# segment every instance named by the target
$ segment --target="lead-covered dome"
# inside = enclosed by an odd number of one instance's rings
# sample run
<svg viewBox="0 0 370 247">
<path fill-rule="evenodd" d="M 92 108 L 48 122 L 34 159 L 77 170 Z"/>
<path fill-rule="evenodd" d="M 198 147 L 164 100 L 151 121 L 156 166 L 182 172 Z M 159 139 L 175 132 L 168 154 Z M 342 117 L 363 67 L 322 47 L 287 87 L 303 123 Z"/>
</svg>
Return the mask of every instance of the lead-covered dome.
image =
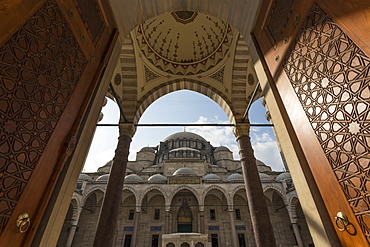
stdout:
<svg viewBox="0 0 370 247">
<path fill-rule="evenodd" d="M 214 152 L 216 152 L 214 153 L 224 151 L 231 152 L 226 146 L 225 146 L 220 146 L 216 148 Z"/>
<path fill-rule="evenodd" d="M 109 174 L 105 174 L 100 176 L 96 179 L 96 182 L 105 182 L 109 180 Z"/>
<path fill-rule="evenodd" d="M 164 139 L 163 142 L 170 141 L 168 140 L 185 139 L 189 139 L 198 140 L 206 142 L 206 140 L 201 136 L 197 134 L 190 132 L 180 132 L 173 134 Z"/>
<path fill-rule="evenodd" d="M 153 148 L 149 147 L 144 147 L 139 151 L 142 152 L 148 152 L 155 153 L 155 150 Z"/>
<path fill-rule="evenodd" d="M 184 167 L 177 169 L 173 174 L 173 176 L 197 176 L 195 172 L 191 169 L 186 167 Z"/>
<path fill-rule="evenodd" d="M 226 179 L 226 182 L 242 182 L 242 183 L 244 182 L 244 178 L 242 174 L 236 173 L 232 174 Z"/>
<path fill-rule="evenodd" d="M 141 177 L 136 174 L 129 174 L 131 175 L 127 175 L 125 178 L 124 182 L 127 183 L 143 183 L 144 181 Z"/>
<path fill-rule="evenodd" d="M 156 174 L 152 175 L 152 176 L 148 178 L 148 182 L 155 183 L 165 183 L 167 182 L 167 178 L 164 175 L 160 174 Z"/>
<path fill-rule="evenodd" d="M 218 175 L 214 174 L 210 173 L 212 174 L 208 174 L 204 176 L 202 180 L 204 181 L 202 182 L 220 182 L 222 181 L 220 177 Z"/>
<path fill-rule="evenodd" d="M 285 172 L 280 174 L 276 177 L 275 181 L 276 180 L 278 182 L 284 181 L 286 180 L 290 180 L 292 179 L 290 174 L 289 172 Z"/>
<path fill-rule="evenodd" d="M 93 180 L 89 175 L 85 174 L 83 174 L 83 173 L 79 175 L 78 181 L 80 181 L 93 182 Z"/>
<path fill-rule="evenodd" d="M 263 173 L 259 173 L 260 180 L 263 181 L 268 181 L 273 179 L 267 174 Z"/>
</svg>

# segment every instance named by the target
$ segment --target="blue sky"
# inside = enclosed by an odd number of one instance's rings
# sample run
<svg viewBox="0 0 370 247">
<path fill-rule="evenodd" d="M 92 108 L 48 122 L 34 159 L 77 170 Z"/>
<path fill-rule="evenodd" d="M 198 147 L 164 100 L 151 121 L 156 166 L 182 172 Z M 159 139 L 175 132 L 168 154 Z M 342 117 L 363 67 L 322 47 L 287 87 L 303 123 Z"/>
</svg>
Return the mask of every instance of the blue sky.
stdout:
<svg viewBox="0 0 370 247">
<path fill-rule="evenodd" d="M 150 105 L 141 118 L 139 123 L 230 123 L 225 113 L 219 105 L 204 95 L 192 91 L 182 90 L 165 95 Z M 84 172 L 93 172 L 113 158 L 117 143 L 118 133 L 118 127 L 104 127 L 98 126 L 85 163 Z M 281 171 L 284 169 L 273 132 L 271 127 L 253 127 L 251 130 L 251 140 L 254 150 L 256 158 L 262 161 L 276 171 Z M 149 146 L 157 146 L 161 140 L 174 133 L 184 131 L 184 127 L 138 127 L 131 144 L 129 160 L 135 160 L 136 154 L 142 147 Z M 186 131 L 197 133 L 202 136 L 214 146 L 225 145 L 233 152 L 235 159 L 239 159 L 237 142 L 232 132 L 232 127 L 186 127 Z M 249 118 L 251 123 L 269 123 L 265 118 L 266 109 L 262 105 L 260 100 L 256 100 L 250 109 Z M 113 101 L 108 100 L 108 103 L 102 110 L 104 117 L 100 123 L 118 123 L 119 113 L 118 108 Z"/>
</svg>

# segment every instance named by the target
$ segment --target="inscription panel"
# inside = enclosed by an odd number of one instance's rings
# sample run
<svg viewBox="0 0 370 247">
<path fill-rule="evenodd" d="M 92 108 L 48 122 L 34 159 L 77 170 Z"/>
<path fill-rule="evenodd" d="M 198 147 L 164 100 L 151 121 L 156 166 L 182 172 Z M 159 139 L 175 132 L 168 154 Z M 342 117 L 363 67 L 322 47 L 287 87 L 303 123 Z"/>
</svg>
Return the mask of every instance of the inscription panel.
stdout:
<svg viewBox="0 0 370 247">
<path fill-rule="evenodd" d="M 71 96 L 78 81 L 87 65 L 87 61 L 62 14 L 57 4 L 53 1 L 47 1 L 0 49 L 0 186 L 0 233 L 3 231 L 41 155 Z"/>
<path fill-rule="evenodd" d="M 333 170 L 354 213 L 365 235 L 370 243 L 370 201 L 369 197 L 370 185 L 370 159 L 369 155 L 370 145 L 370 60 L 364 53 L 336 24 L 318 5 L 314 5 L 299 33 L 290 53 L 285 62 L 284 69 L 290 81 Z"/>
</svg>

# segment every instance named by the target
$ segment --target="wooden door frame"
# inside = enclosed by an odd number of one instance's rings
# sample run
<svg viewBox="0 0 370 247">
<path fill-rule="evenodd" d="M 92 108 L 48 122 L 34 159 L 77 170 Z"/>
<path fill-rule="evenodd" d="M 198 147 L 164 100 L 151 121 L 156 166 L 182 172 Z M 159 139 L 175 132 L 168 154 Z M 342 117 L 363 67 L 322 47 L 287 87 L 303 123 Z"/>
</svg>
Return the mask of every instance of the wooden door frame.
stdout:
<svg viewBox="0 0 370 247">
<path fill-rule="evenodd" d="M 287 111 L 288 115 L 285 117 L 289 125 L 292 124 L 293 130 L 290 134 L 297 137 L 298 142 L 294 146 L 302 148 L 303 155 L 308 162 L 308 172 L 313 174 L 313 177 L 318 181 L 324 181 L 328 176 L 337 181 L 331 169 L 327 159 L 315 135 L 309 122 L 301 119 L 307 119 L 305 113 L 301 110 L 294 107 L 300 104 L 291 86 L 288 78 L 281 68 L 281 64 L 297 34 L 305 18 L 313 3 L 317 3 L 360 48 L 369 56 L 370 37 L 364 34 L 364 30 L 369 30 L 370 26 L 370 22 L 366 20 L 366 16 L 370 16 L 369 5 L 365 8 L 364 4 L 352 1 L 335 1 L 315 0 L 300 2 L 291 15 L 296 16 L 299 12 L 301 17 L 295 25 L 293 23 L 293 18 L 290 20 L 284 33 L 288 39 L 283 43 L 282 39 L 276 48 L 272 49 L 268 48 L 269 44 L 265 44 L 256 42 L 257 47 L 259 45 L 264 54 L 260 56 L 266 63 L 265 70 L 270 71 L 273 76 L 269 82 L 270 90 L 275 91 L 276 95 L 282 99 L 279 106 L 278 100 L 275 101 L 279 108 Z M 348 204 L 341 187 L 338 183 L 330 185 L 330 191 L 324 192 L 323 188 L 319 186 L 321 194 L 326 202 L 326 207 L 330 213 L 330 221 L 334 226 L 335 222 L 334 215 L 340 211 L 345 212 L 358 231 L 361 229 L 353 215 L 352 209 Z M 359 243 L 366 247 L 367 242 L 362 234 L 353 237 L 343 236 L 343 233 L 336 229 L 337 235 L 346 246 L 358 246 Z M 261 8 L 261 14 L 258 20 L 254 31 L 255 35 L 260 37 L 262 33 L 259 28 L 264 26 L 265 15 L 268 13 L 269 5 L 269 1 L 265 1 Z M 345 201 L 346 206 L 340 205 L 335 201 Z M 300 127 L 310 132 L 310 134 L 299 131 Z M 356 13 L 356 18 L 348 18 L 352 13 Z M 301 176 L 308 175 L 306 170 Z M 312 145 L 307 145 L 307 143 L 312 143 Z M 289 126 L 285 127 L 289 130 Z M 293 175 L 293 180 L 296 180 Z"/>
<path fill-rule="evenodd" d="M 112 77 L 117 71 L 117 63 L 121 51 L 122 43 L 119 38 L 114 46 L 109 60 L 101 80 L 99 87 L 92 103 L 86 119 L 86 121 L 81 130 L 80 140 L 77 145 L 74 153 L 68 166 L 65 171 L 64 176 L 60 178 L 56 186 L 58 189 L 54 190 L 53 195 L 56 199 L 51 203 L 49 203 L 47 212 L 48 216 L 44 218 L 40 225 L 41 229 L 37 233 L 35 238 L 33 241 L 32 246 L 36 247 L 43 246 L 56 246 L 67 213 L 77 180 L 82 170 L 95 132 L 96 126 L 107 90 Z"/>
<path fill-rule="evenodd" d="M 86 63 L 83 69 L 69 100 L 66 104 L 66 108 L 62 113 L 60 118 L 52 132 L 51 136 L 36 165 L 17 203 L 12 212 L 0 239 L 0 245 L 9 246 L 30 246 L 39 227 L 54 190 L 57 186 L 57 182 L 62 174 L 67 167 L 77 170 L 71 163 L 72 155 L 75 151 L 76 145 L 88 146 L 87 144 L 79 141 L 82 135 L 88 114 L 99 88 L 101 94 L 105 94 L 108 81 L 104 84 L 106 88 L 99 87 L 101 76 L 110 58 L 118 37 L 118 33 L 111 15 L 105 16 L 101 23 L 102 30 L 94 41 L 89 38 L 88 30 L 79 15 L 74 2 L 56 0 L 48 3 L 61 20 L 55 20 L 64 23 L 57 28 L 67 28 L 76 41 L 76 45 L 81 49 L 82 58 L 85 54 Z M 9 25 L 3 25 L 0 29 L 0 44 L 2 45 L 20 29 L 41 7 L 45 7 L 46 0 L 32 0 L 26 1 L 16 0 L 2 5 L 0 21 Z M 15 224 L 18 215 L 26 211 L 31 217 L 29 230 L 20 234 Z M 102 11 L 110 11 L 109 6 L 105 3 L 99 2 Z M 101 102 L 104 97 L 100 96 Z"/>
</svg>

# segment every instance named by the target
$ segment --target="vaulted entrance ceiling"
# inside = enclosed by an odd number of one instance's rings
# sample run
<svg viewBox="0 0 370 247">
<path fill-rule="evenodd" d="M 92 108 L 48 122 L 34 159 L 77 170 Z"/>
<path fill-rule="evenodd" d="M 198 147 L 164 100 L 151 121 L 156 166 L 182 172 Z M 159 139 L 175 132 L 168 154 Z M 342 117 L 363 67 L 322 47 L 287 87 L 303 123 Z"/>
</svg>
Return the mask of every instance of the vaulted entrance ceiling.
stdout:
<svg viewBox="0 0 370 247">
<path fill-rule="evenodd" d="M 188 74 L 197 74 L 208 70 L 220 62 L 226 55 L 232 44 L 234 29 L 223 21 L 211 16 L 200 13 L 188 11 L 179 11 L 164 14 L 148 20 L 138 26 L 135 30 L 136 40 L 141 51 L 152 64 L 158 68 L 168 73 L 185 75 Z"/>
<path fill-rule="evenodd" d="M 185 89 L 196 91 L 209 97 L 221 106 L 232 122 L 244 119 L 249 104 L 260 97 L 260 90 L 253 96 L 257 83 L 256 75 L 247 44 L 239 32 L 229 24 L 212 15 L 191 11 L 174 11 L 158 15 L 139 24 L 134 28 L 124 42 L 121 52 L 119 68 L 115 69 L 118 73 L 118 80 L 114 87 L 121 97 L 121 105 L 129 121 L 137 122 L 147 107 L 157 99 L 166 94 L 175 91 Z M 119 72 L 122 76 L 122 84 L 120 80 Z"/>
</svg>

